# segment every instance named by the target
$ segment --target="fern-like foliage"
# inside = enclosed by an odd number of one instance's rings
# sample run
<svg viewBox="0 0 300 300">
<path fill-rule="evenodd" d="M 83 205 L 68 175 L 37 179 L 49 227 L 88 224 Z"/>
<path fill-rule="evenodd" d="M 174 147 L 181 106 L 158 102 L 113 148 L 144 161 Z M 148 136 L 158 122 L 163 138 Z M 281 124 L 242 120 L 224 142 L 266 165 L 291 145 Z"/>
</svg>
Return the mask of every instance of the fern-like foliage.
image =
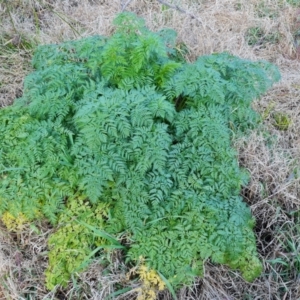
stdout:
<svg viewBox="0 0 300 300">
<path fill-rule="evenodd" d="M 46 271 L 46 275 L 47 281 L 46 286 L 50 291 L 58 284 L 62 286 L 66 286 L 71 276 L 76 272 L 82 271 L 90 261 L 90 253 L 97 252 L 102 249 L 107 247 L 108 242 L 104 238 L 94 235 L 90 228 L 95 228 L 99 230 L 103 229 L 105 224 L 105 220 L 109 208 L 107 204 L 99 202 L 97 205 L 92 205 L 81 196 L 75 194 L 74 197 L 69 199 L 66 209 L 60 214 L 58 219 L 59 225 L 55 233 L 51 235 L 48 242 L 50 250 L 49 255 L 49 265 Z"/>
<path fill-rule="evenodd" d="M 280 77 L 277 68 L 269 63 L 243 60 L 226 53 L 200 57 L 193 63 L 186 63 L 176 50 L 176 33 L 169 29 L 156 33 L 149 31 L 142 20 L 129 13 L 122 13 L 115 19 L 116 33 L 109 38 L 99 36 L 61 44 L 38 47 L 33 60 L 36 71 L 26 77 L 23 97 L 17 100 L 13 106 L 0 110 L 0 137 L 1 141 L 0 162 L 0 214 L 9 213 L 15 217 L 21 215 L 30 220 L 45 217 L 55 225 L 61 225 L 50 239 L 49 267 L 47 271 L 47 287 L 65 283 L 70 275 L 86 260 L 89 252 L 101 242 L 94 238 L 94 233 L 75 224 L 74 219 L 96 226 L 115 236 L 124 233 L 131 242 L 126 253 L 128 261 L 138 261 L 139 257 L 144 257 L 149 268 L 159 272 L 175 285 L 192 282 L 194 276 L 202 275 L 204 261 L 208 259 L 240 270 L 246 280 L 252 280 L 260 274 L 262 268 L 257 256 L 253 231 L 254 221 L 249 209 L 240 196 L 241 186 L 247 182 L 247 174 L 239 168 L 236 154 L 231 144 L 232 132 L 244 132 L 259 122 L 259 117 L 251 108 L 251 101 L 266 91 Z M 95 210 L 105 206 L 105 218 L 102 213 L 97 222 Z M 80 237 L 74 241 L 75 233 Z"/>
</svg>

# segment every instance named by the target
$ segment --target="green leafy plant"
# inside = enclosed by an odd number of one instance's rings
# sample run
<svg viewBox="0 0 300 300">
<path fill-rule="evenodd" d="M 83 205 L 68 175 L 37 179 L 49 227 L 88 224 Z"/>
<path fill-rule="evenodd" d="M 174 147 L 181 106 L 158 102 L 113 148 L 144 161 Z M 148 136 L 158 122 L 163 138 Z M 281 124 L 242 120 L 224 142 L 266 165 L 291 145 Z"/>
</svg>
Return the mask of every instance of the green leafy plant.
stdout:
<svg viewBox="0 0 300 300">
<path fill-rule="evenodd" d="M 279 112 L 275 112 L 272 114 L 274 121 L 273 123 L 276 128 L 280 130 L 287 130 L 291 124 L 292 123 L 290 117 L 285 113 Z"/>
<path fill-rule="evenodd" d="M 84 268 L 92 257 L 103 250 L 123 248 L 127 263 L 133 264 L 143 258 L 147 268 L 161 274 L 166 281 L 176 287 L 184 283 L 190 284 L 195 276 L 203 275 L 203 264 L 207 259 L 241 270 L 243 277 L 250 281 L 259 276 L 262 267 L 257 255 L 253 227 L 255 223 L 250 211 L 240 196 L 241 186 L 247 182 L 248 174 L 238 166 L 237 155 L 231 144 L 233 133 L 244 132 L 258 123 L 259 117 L 251 108 L 251 101 L 266 91 L 280 77 L 277 68 L 266 62 L 254 62 L 243 60 L 226 53 L 199 57 L 194 63 L 186 63 L 176 44 L 176 33 L 170 29 L 154 33 L 146 28 L 143 20 L 130 13 L 122 13 L 115 20 L 116 32 L 110 37 L 93 37 L 57 45 L 46 45 L 38 48 L 33 59 L 34 72 L 25 79 L 24 95 L 12 105 L 0 111 L 0 138 L 2 142 L 0 156 L 0 214 L 9 213 L 16 218 L 21 215 L 29 221 L 45 217 L 57 228 L 49 240 L 49 266 L 46 273 L 47 286 L 50 290 L 57 284 L 65 284 L 71 274 Z M 122 235 L 127 244 L 125 250 L 115 238 Z"/>
</svg>

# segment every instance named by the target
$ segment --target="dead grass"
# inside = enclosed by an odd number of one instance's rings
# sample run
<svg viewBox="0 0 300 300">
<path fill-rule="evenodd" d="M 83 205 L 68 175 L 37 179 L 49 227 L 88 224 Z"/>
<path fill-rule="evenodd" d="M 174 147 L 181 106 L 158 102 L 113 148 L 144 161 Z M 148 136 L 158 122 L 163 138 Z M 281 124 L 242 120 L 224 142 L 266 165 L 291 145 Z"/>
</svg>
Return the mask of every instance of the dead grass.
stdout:
<svg viewBox="0 0 300 300">
<path fill-rule="evenodd" d="M 183 288 L 178 294 L 179 299 L 233 300 L 238 299 L 280 299 L 291 300 L 300 299 L 300 114 L 300 45 L 297 39 L 300 31 L 300 9 L 290 5 L 284 0 L 238 0 L 208 1 L 176 0 L 168 2 L 179 6 L 185 13 L 161 5 L 160 1 L 134 0 L 130 1 L 104 0 L 67 0 L 63 1 L 51 0 L 11 0 L 0 3 L 0 106 L 5 106 L 21 95 L 24 76 L 31 71 L 30 60 L 34 47 L 38 44 L 54 43 L 96 34 L 109 35 L 113 30 L 111 22 L 115 15 L 126 5 L 126 10 L 132 11 L 145 18 L 148 26 L 154 30 L 166 27 L 174 28 L 178 33 L 178 40 L 187 44 L 189 51 L 188 59 L 191 60 L 200 55 L 224 51 L 249 59 L 266 59 L 279 65 L 283 79 L 266 95 L 255 104 L 256 109 L 264 116 L 263 124 L 248 137 L 235 141 L 241 166 L 247 168 L 251 175 L 251 181 L 243 191 L 245 201 L 250 205 L 257 222 L 255 230 L 259 252 L 264 265 L 264 274 L 253 283 L 246 283 L 238 273 L 221 266 L 206 264 L 205 277 L 196 281 L 192 287 Z M 39 234 L 30 227 L 19 235 L 10 234 L 1 226 L 0 231 L 0 299 L 103 299 L 112 293 L 119 299 L 136 299 L 138 283 L 125 278 L 127 271 L 119 255 L 114 256 L 109 276 L 105 268 L 99 261 L 94 263 L 65 289 L 58 289 L 49 293 L 43 284 L 46 265 L 47 237 L 51 229 L 45 224 L 39 224 Z M 285 114 L 290 121 L 287 130 L 279 130 L 274 122 L 274 115 L 276 111 Z M 256 31 L 252 29 L 252 41 L 249 45 L 249 33 L 251 28 L 259 28 L 261 33 L 255 36 Z M 173 299 L 167 291 L 159 294 L 159 299 Z M 132 290 L 118 296 L 116 291 L 129 286 Z"/>
</svg>

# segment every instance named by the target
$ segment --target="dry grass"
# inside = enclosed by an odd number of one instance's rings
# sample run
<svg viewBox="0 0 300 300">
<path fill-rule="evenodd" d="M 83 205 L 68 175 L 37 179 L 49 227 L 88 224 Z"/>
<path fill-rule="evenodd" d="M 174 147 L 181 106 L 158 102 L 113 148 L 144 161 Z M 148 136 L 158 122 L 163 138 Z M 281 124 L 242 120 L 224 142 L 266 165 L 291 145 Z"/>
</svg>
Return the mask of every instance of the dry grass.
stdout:
<svg viewBox="0 0 300 300">
<path fill-rule="evenodd" d="M 0 5 L 0 107 L 12 103 L 15 98 L 21 96 L 24 76 L 31 71 L 30 60 L 34 47 L 41 43 L 54 43 L 96 34 L 109 35 L 113 31 L 111 22 L 117 12 L 125 8 L 145 18 L 148 26 L 154 30 L 166 27 L 177 29 L 179 41 L 184 42 L 189 48 L 188 60 L 192 60 L 197 56 L 215 52 L 228 51 L 235 55 L 255 60 L 266 59 L 278 65 L 282 74 L 282 80 L 266 95 L 255 104 L 256 109 L 265 116 L 263 124 L 248 137 L 236 141 L 240 164 L 249 170 L 252 182 L 242 191 L 245 198 L 257 220 L 256 229 L 257 243 L 260 256 L 264 264 L 264 274 L 253 283 L 246 283 L 237 272 L 232 271 L 223 266 L 217 266 L 207 263 L 205 277 L 196 281 L 192 287 L 183 288 L 178 294 L 179 299 L 233 300 L 238 299 L 276 299 L 295 300 L 300 298 L 300 72 L 300 34 L 300 9 L 289 5 L 288 0 L 225 0 L 221 1 L 195 0 L 169 1 L 174 6 L 178 5 L 185 13 L 163 6 L 160 2 L 166 1 L 144 0 L 121 1 L 113 0 L 61 0 L 4 0 Z M 92 265 L 65 289 L 59 289 L 48 293 L 43 284 L 46 265 L 47 237 L 51 230 L 47 224 L 39 224 L 40 233 L 29 227 L 20 235 L 9 234 L 4 227 L 0 227 L 0 299 L 102 299 L 127 285 L 133 289 L 115 298 L 122 299 L 135 299 L 138 283 L 126 278 L 126 269 L 117 253 L 112 260 L 110 275 L 106 275 L 106 269 L 98 261 Z M 287 130 L 280 130 L 276 124 L 275 115 L 279 112 L 283 114 L 290 120 Z M 159 299 L 173 299 L 167 291 L 159 294 Z"/>
</svg>

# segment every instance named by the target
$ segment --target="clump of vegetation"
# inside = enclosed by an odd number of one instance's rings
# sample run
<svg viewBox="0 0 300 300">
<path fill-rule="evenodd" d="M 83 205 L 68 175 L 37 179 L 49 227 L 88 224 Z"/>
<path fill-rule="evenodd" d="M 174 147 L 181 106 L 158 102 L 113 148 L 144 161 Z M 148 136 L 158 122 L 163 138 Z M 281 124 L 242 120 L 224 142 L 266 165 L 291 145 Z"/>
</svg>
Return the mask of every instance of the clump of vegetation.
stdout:
<svg viewBox="0 0 300 300">
<path fill-rule="evenodd" d="M 24 223 L 25 225 L 27 222 L 27 220 L 25 216 L 21 213 L 17 216 L 16 217 L 7 211 L 2 215 L 1 221 L 5 224 L 6 228 L 10 231 L 19 232 L 21 232 L 24 227 Z"/>
<path fill-rule="evenodd" d="M 136 272 L 139 276 L 141 280 L 142 284 L 142 287 L 138 289 L 138 295 L 137 300 L 142 300 L 147 299 L 149 300 L 156 299 L 156 295 L 157 291 L 161 291 L 165 289 L 165 283 L 159 275 L 155 270 L 151 270 L 143 264 L 141 264 Z"/>
<path fill-rule="evenodd" d="M 276 128 L 280 130 L 287 130 L 291 124 L 291 120 L 289 116 L 285 113 L 279 112 L 275 112 L 272 114 L 274 121 L 273 123 Z"/>
<path fill-rule="evenodd" d="M 298 7 L 300 6 L 300 1 L 298 0 L 287 0 L 287 4 L 288 3 L 293 6 Z"/>
<path fill-rule="evenodd" d="M 263 18 L 268 17 L 266 18 L 274 19 L 278 17 L 279 11 L 278 13 L 278 8 L 276 5 L 272 4 L 270 5 L 265 2 L 261 1 L 262 2 L 258 2 L 255 6 L 256 9 L 256 13 L 259 18 Z M 279 4 L 279 8 L 281 4 Z"/>
<path fill-rule="evenodd" d="M 256 27 L 250 27 L 247 31 L 245 35 L 246 40 L 249 46 L 260 46 L 265 47 L 267 43 L 268 44 L 274 44 L 278 43 L 280 39 L 280 35 L 278 31 L 266 33 L 261 27 L 254 26 Z"/>
<path fill-rule="evenodd" d="M 239 168 L 235 152 L 231 145 L 232 132 L 244 132 L 257 124 L 258 116 L 251 108 L 251 101 L 266 91 L 280 77 L 277 68 L 266 62 L 250 62 L 224 53 L 201 57 L 191 64 L 185 62 L 176 44 L 176 33 L 170 29 L 154 33 L 146 28 L 143 20 L 130 13 L 122 13 L 115 19 L 116 31 L 110 38 L 97 36 L 67 43 L 39 47 L 33 59 L 35 71 L 26 78 L 23 96 L 12 105 L 0 111 L 0 136 L 2 143 L 0 155 L 0 215 L 10 214 L 15 218 L 21 217 L 29 221 L 46 217 L 57 229 L 49 239 L 49 266 L 46 274 L 47 286 L 50 290 L 57 284 L 65 285 L 70 275 L 84 268 L 91 257 L 106 249 L 123 249 L 128 264 L 135 264 L 142 256 L 145 260 L 145 268 L 153 275 L 140 275 L 142 280 L 152 278 L 158 286 L 162 285 L 156 274 L 160 274 L 176 287 L 191 283 L 195 276 L 203 275 L 203 263 L 208 259 L 240 270 L 246 280 L 251 281 L 261 274 L 262 266 L 257 255 L 253 227 L 255 222 L 248 208 L 240 196 L 241 186 L 247 182 L 247 173 Z"/>
</svg>

